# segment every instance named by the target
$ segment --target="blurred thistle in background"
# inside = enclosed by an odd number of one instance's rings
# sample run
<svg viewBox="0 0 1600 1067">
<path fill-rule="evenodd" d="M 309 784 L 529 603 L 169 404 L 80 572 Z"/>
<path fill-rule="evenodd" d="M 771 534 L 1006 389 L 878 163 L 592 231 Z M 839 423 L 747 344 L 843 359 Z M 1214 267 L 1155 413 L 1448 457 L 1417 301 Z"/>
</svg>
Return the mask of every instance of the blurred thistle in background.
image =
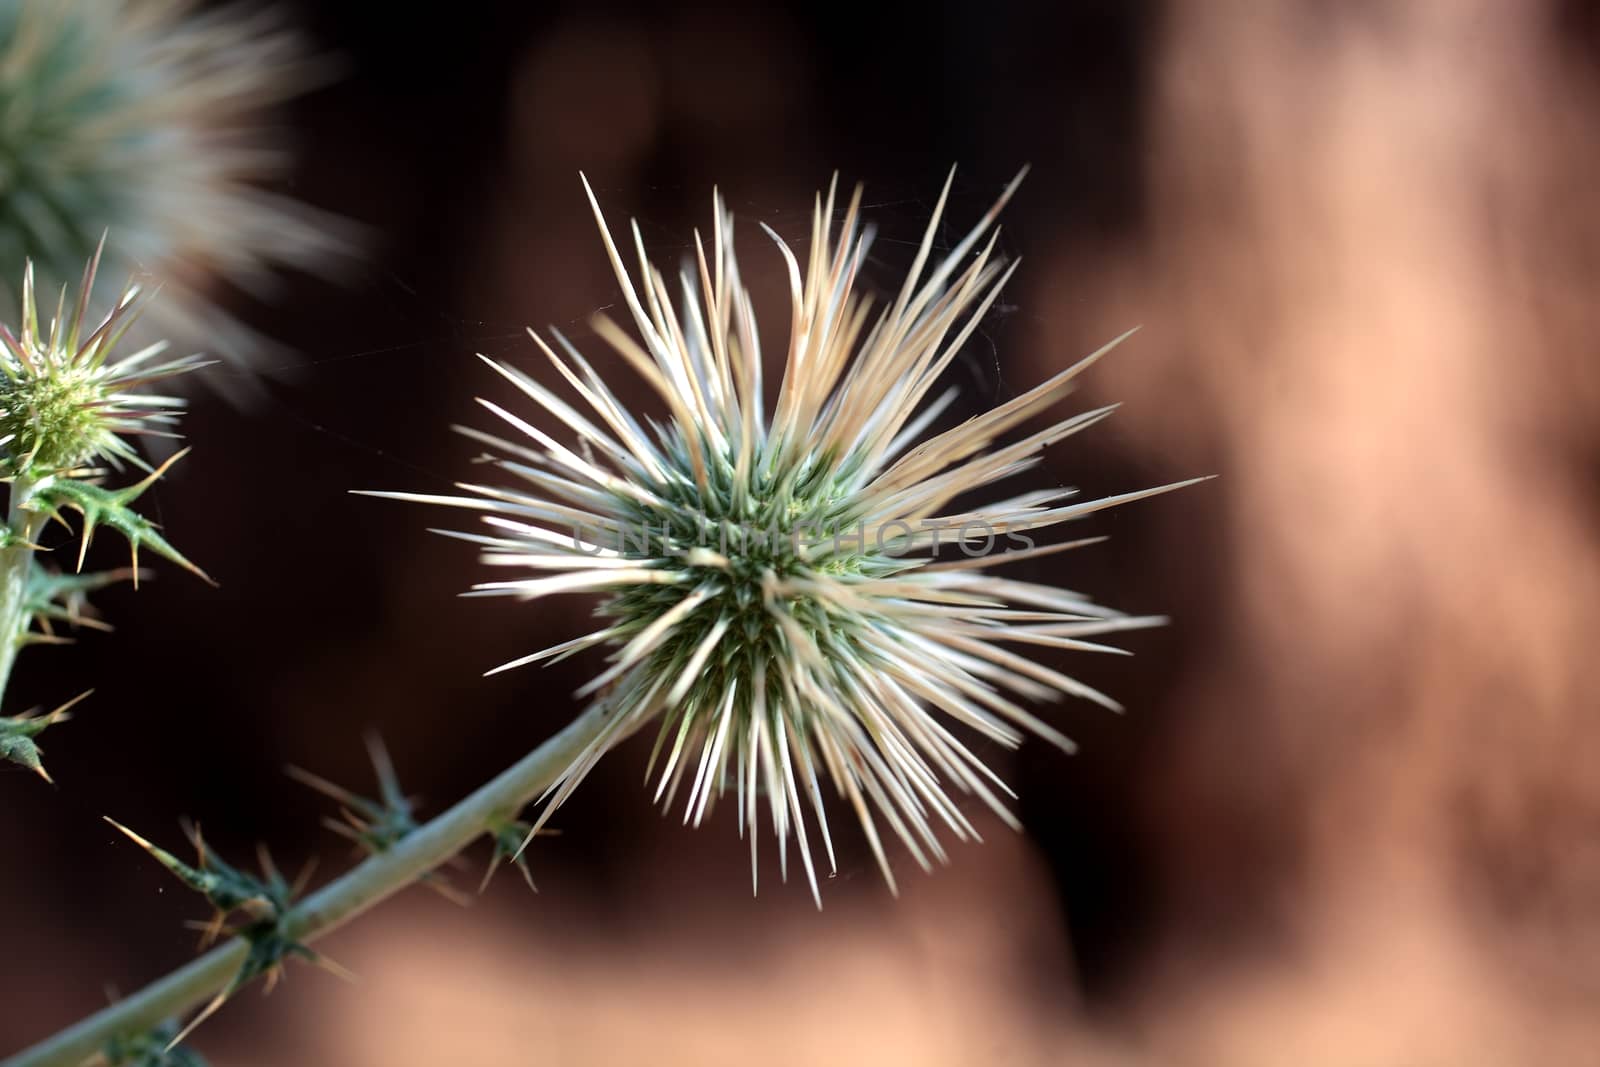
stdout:
<svg viewBox="0 0 1600 1067">
<path fill-rule="evenodd" d="M 164 288 L 164 298 L 152 307 L 148 332 L 240 362 L 259 355 L 268 344 L 222 309 L 218 289 L 223 284 L 269 296 L 282 268 L 314 269 L 333 265 L 351 244 L 351 226 L 260 185 L 283 175 L 289 158 L 272 126 L 272 108 L 329 76 L 329 62 L 315 58 L 279 8 L 244 3 L 205 10 L 191 0 L 0 0 L 0 275 L 8 280 L 0 308 L 9 318 L 17 309 L 16 281 L 26 260 L 33 262 L 43 291 L 74 280 L 105 234 L 105 271 L 115 277 L 145 272 Z"/>
</svg>

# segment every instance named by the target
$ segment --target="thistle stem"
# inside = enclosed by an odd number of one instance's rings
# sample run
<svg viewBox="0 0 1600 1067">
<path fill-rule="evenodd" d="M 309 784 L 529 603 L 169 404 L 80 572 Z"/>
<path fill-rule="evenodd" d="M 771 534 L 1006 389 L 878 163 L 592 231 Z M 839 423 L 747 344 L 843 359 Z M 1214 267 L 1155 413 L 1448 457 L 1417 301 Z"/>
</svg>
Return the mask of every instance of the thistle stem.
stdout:
<svg viewBox="0 0 1600 1067">
<path fill-rule="evenodd" d="M 0 698 L 4 694 L 23 638 L 31 620 L 27 605 L 28 582 L 33 564 L 33 543 L 46 517 L 24 508 L 35 487 L 32 480 L 20 474 L 11 482 L 8 512 L 9 541 L 0 551 Z"/>
<path fill-rule="evenodd" d="M 610 706 L 599 702 L 511 767 L 443 813 L 298 903 L 287 915 L 286 934 L 307 943 L 331 931 L 433 871 L 500 822 L 513 816 L 554 782 L 586 745 L 596 738 L 614 712 Z M 247 956 L 248 944 L 235 938 L 95 1014 L 8 1059 L 0 1067 L 76 1067 L 103 1049 L 113 1038 L 141 1033 L 210 999 L 232 980 Z"/>
</svg>

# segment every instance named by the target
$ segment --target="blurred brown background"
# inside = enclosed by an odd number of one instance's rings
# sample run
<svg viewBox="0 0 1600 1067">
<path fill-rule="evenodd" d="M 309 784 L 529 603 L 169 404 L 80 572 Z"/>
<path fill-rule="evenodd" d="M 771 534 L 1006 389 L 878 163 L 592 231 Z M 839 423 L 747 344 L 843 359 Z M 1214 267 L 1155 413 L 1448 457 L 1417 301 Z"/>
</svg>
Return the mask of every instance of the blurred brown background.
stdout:
<svg viewBox="0 0 1600 1067">
<path fill-rule="evenodd" d="M 1219 481 L 1092 520 L 1110 544 L 1040 562 L 1033 573 L 1175 623 L 1127 641 L 1136 658 L 1061 661 L 1129 706 L 1120 719 L 1085 704 L 1050 713 L 1084 748 L 1071 760 L 1039 745 L 992 757 L 1023 796 L 1024 837 L 996 826 L 931 879 L 907 871 L 894 902 L 849 833 L 820 915 L 767 857 L 756 901 L 728 811 L 694 834 L 650 808 L 638 741 L 602 765 L 531 854 L 540 896 L 505 875 L 467 912 L 414 889 L 324 943 L 360 984 L 300 968 L 270 1000 L 245 992 L 196 1041 L 216 1064 L 911 1064 L 1600 1064 L 1600 697 L 1600 370 L 1595 293 L 1600 280 L 1600 20 L 1591 4 L 1473 0 L 886 5 L 815 3 L 736 11 L 680 6 L 302 4 L 304 23 L 348 72 L 288 115 L 304 154 L 292 192 L 369 224 L 376 236 L 365 273 L 345 289 L 298 279 L 280 304 L 238 310 L 304 360 L 268 382 L 250 411 L 202 395 L 187 428 L 196 452 L 157 492 L 171 538 L 223 582 L 215 592 L 174 571 L 100 601 L 118 633 L 25 656 L 10 710 L 97 688 L 75 723 L 46 737 L 55 791 L 20 770 L 0 771 L 0 1052 L 19 1047 L 188 958 L 198 902 L 99 821 L 107 813 L 173 846 L 186 814 L 230 857 L 266 840 L 286 869 L 318 855 L 324 877 L 350 857 L 316 822 L 325 806 L 280 773 L 287 761 L 364 788 L 363 729 L 381 729 L 407 786 L 438 810 L 556 729 L 595 659 L 481 679 L 483 669 L 574 632 L 590 605 L 571 598 L 537 608 L 454 598 L 477 574 L 471 550 L 424 533 L 449 515 L 345 495 L 353 487 L 441 490 L 473 470 L 451 423 L 476 420 L 472 396 L 500 394 L 472 352 L 535 362 L 521 327 L 555 322 L 615 372 L 583 322 L 615 294 L 576 176 L 585 169 L 614 222 L 635 214 L 657 259 L 673 262 L 708 218 L 713 183 L 747 221 L 745 270 L 774 332 L 786 329 L 780 261 L 751 223 L 803 236 L 811 194 L 833 171 L 862 182 L 881 235 L 868 282 L 894 287 L 951 162 L 959 163 L 950 226 L 969 224 L 1024 161 L 1034 164 L 1001 243 L 1028 261 L 953 373 L 974 406 L 1013 395 L 1133 323 L 1146 329 L 1091 377 L 1080 403 L 1127 402 L 1112 422 L 1055 450 L 1045 480 L 1112 492 L 1209 472 Z"/>
</svg>

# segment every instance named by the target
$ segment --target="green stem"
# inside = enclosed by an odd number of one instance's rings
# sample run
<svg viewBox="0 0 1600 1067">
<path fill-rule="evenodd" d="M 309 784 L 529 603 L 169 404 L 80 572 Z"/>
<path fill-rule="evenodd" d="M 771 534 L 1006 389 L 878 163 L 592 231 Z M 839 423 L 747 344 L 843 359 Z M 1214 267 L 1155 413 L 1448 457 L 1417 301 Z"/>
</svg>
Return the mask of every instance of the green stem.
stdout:
<svg viewBox="0 0 1600 1067">
<path fill-rule="evenodd" d="M 442 814 L 300 902 L 287 915 L 286 933 L 292 938 L 308 942 L 322 936 L 428 874 L 506 818 L 511 817 L 552 784 L 580 752 L 604 730 L 613 709 L 599 703 L 511 767 Z M 104 1048 L 113 1038 L 138 1034 L 183 1013 L 215 995 L 232 980 L 246 956 L 248 945 L 236 938 L 110 1006 L 3 1062 L 0 1067 L 75 1067 Z"/>
<path fill-rule="evenodd" d="M 34 482 L 19 474 L 11 483 L 7 522 L 11 541 L 0 550 L 0 698 L 4 694 L 23 638 L 31 622 L 27 604 L 28 586 L 33 564 L 33 543 L 45 519 L 44 515 L 24 509 L 33 492 Z"/>
</svg>

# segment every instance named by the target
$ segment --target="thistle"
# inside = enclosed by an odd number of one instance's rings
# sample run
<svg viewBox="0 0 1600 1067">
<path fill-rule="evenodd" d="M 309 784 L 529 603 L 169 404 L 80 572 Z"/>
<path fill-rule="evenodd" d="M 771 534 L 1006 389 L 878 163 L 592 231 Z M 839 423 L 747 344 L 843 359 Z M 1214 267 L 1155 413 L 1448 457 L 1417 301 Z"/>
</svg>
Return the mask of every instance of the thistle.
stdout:
<svg viewBox="0 0 1600 1067">
<path fill-rule="evenodd" d="M 148 387 L 206 365 L 198 356 L 166 358 L 162 342 L 118 358 L 115 351 L 145 303 L 139 288 L 129 284 L 107 314 L 97 319 L 89 314 L 101 255 L 98 250 L 89 261 L 72 304 L 63 286 L 48 321 L 41 321 L 31 263 L 23 269 L 21 309 L 14 328 L 0 322 L 0 478 L 10 484 L 7 520 L 0 530 L 0 694 L 8 680 L 17 653 L 25 644 L 64 642 L 55 625 L 103 627 L 88 611 L 87 594 L 116 581 L 139 578 L 138 551 L 143 546 L 205 578 L 132 505 L 184 452 L 152 469 L 130 442 L 136 435 L 172 436 L 183 401 L 147 391 Z M 96 574 L 63 575 L 41 563 L 37 541 L 44 524 L 53 519 L 65 524 L 71 511 L 80 514 L 79 570 L 97 528 L 119 531 L 130 547 L 132 566 Z M 32 737 L 64 716 L 39 719 L 0 719 L 10 736 L 0 747 L 0 756 L 44 773 Z M 104 485 L 107 474 L 126 465 L 145 470 L 144 478 L 117 490 Z"/>
<path fill-rule="evenodd" d="M 301 205 L 258 188 L 256 182 L 280 174 L 285 157 L 262 131 L 271 106 L 304 90 L 318 73 L 297 36 L 265 10 L 196 11 L 192 0 L 3 0 L 0 4 L 0 270 L 13 280 L 24 261 L 36 262 L 43 278 L 57 284 L 71 279 L 107 229 L 113 234 L 108 265 L 125 274 L 140 266 L 161 279 L 169 294 L 159 311 L 164 336 L 205 336 L 209 347 L 243 357 L 254 344 L 247 330 L 210 304 L 206 292 L 215 277 L 255 290 L 270 282 L 274 268 L 315 266 L 344 245 L 343 227 Z M 0 316 L 16 311 L 15 289 L 0 304 Z"/>
<path fill-rule="evenodd" d="M 896 884 L 879 828 L 880 819 L 924 870 L 945 857 L 940 828 L 963 840 L 979 834 L 951 792 L 971 794 L 1013 827 L 1006 786 L 951 727 L 1010 748 L 1031 733 L 1070 751 L 1073 743 L 1020 702 L 1074 696 L 1116 709 L 1110 697 L 1004 646 L 1015 644 L 1082 651 L 1115 651 L 1085 638 L 1161 623 L 1160 618 L 1124 615 L 1067 590 L 992 574 L 993 568 L 1088 543 L 1036 544 L 1031 533 L 1186 483 L 1075 503 L 1073 489 L 1044 489 L 964 508 L 954 500 L 1036 466 L 1044 448 L 1101 420 L 1111 407 L 1073 415 L 994 448 L 1005 433 L 1049 409 L 1111 344 L 1025 393 L 945 431 L 928 434 L 956 394 L 932 392 L 1014 271 L 995 256 L 996 217 L 1022 177 L 942 260 L 931 258 L 948 182 L 903 287 L 879 310 L 857 287 L 873 234 L 861 226 L 858 187 L 835 230 L 835 189 L 818 198 L 804 263 L 767 227 L 788 269 L 792 324 L 775 405 L 767 409 L 759 328 L 734 255 L 732 216 L 715 196 L 712 241 L 682 267 L 680 308 L 633 227 L 640 281 L 631 278 L 591 190 L 586 189 L 637 337 L 603 314 L 592 325 L 666 405 L 667 423 L 636 417 L 564 336 L 532 337 L 547 361 L 589 410 L 581 411 L 531 376 L 502 362 L 489 365 L 578 438 L 572 448 L 500 405 L 479 401 L 514 432 L 514 440 L 473 431 L 509 484 L 460 486 L 469 496 L 390 495 L 479 510 L 492 532 L 453 534 L 480 545 L 484 564 L 525 573 L 475 586 L 472 594 L 534 600 L 559 594 L 602 593 L 601 628 L 496 668 L 555 661 L 596 645 L 611 648 L 607 666 L 577 694 L 615 712 L 549 790 L 536 831 L 608 751 L 648 723 L 658 724 L 648 775 L 663 806 L 685 793 L 684 820 L 696 824 L 731 790 L 756 877 L 758 798 L 765 794 L 785 876 L 790 835 L 820 905 L 809 821 L 833 867 L 835 858 L 819 780 L 828 777 L 854 810 L 890 889 Z"/>
</svg>

